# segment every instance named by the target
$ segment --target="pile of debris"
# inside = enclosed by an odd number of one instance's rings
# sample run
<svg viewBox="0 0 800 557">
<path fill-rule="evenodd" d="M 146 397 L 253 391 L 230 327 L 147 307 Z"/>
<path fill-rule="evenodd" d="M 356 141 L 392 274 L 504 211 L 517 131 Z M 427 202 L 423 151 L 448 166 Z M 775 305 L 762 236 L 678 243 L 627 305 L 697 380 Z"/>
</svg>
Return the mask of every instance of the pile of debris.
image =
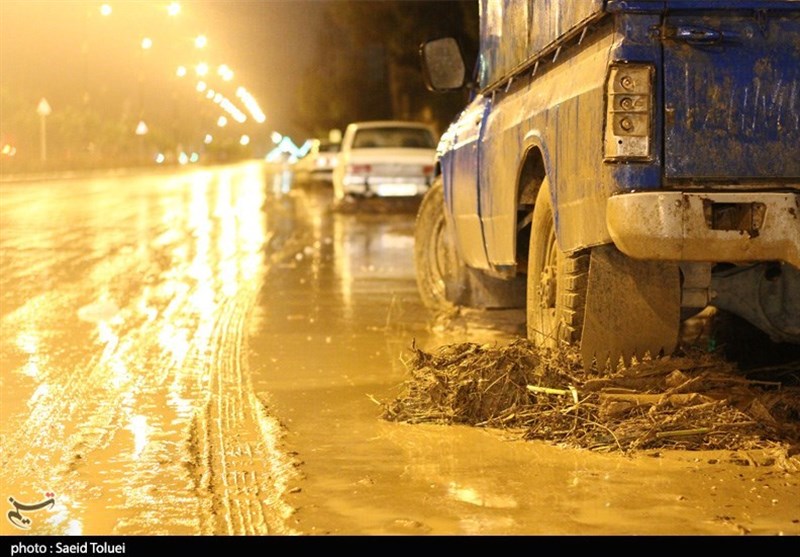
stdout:
<svg viewBox="0 0 800 557">
<path fill-rule="evenodd" d="M 638 449 L 671 448 L 688 450 L 765 448 L 769 446 L 800 446 L 800 369 L 792 367 L 775 371 L 770 381 L 745 377 L 733 364 L 712 353 L 684 354 L 673 357 L 636 362 L 613 373 L 585 372 L 577 352 L 541 350 L 522 338 L 504 347 L 467 343 L 444 346 L 431 354 L 412 345 L 412 357 L 405 363 L 411 377 L 403 384 L 403 394 L 384 407 L 384 418 L 391 421 L 461 424 L 518 430 L 524 438 L 545 440 L 569 446 L 598 450 L 627 452 Z"/>
</svg>

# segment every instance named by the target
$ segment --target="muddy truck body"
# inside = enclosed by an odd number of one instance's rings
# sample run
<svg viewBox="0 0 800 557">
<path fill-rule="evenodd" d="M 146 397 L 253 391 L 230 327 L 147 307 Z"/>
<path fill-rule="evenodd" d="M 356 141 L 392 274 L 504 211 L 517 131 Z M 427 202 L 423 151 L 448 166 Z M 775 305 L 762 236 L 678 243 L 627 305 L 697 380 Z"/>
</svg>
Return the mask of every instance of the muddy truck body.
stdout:
<svg viewBox="0 0 800 557">
<path fill-rule="evenodd" d="M 469 80 L 457 42 L 449 37 L 426 42 L 420 49 L 428 87 L 442 92 L 471 86 L 471 100 L 443 134 L 438 147 L 439 179 L 421 204 L 417 222 L 415 254 L 420 294 L 428 306 L 526 307 L 528 336 L 541 346 L 580 345 L 585 364 L 614 367 L 635 357 L 673 353 L 683 319 L 711 306 L 739 316 L 780 343 L 800 343 L 800 0 L 480 0 L 480 46 L 473 76 Z"/>
</svg>

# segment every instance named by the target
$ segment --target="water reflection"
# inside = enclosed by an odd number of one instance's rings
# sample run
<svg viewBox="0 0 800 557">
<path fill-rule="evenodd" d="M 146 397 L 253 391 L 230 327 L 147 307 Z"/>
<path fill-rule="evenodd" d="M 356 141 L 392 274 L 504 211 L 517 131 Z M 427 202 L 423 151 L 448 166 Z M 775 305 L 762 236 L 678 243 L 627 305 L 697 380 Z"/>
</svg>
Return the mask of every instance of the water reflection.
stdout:
<svg viewBox="0 0 800 557">
<path fill-rule="evenodd" d="M 47 487 L 59 495 L 46 533 L 108 533 L 111 527 L 127 533 L 153 532 L 160 513 L 172 514 L 160 525 L 173 533 L 198 533 L 199 501 L 189 491 L 185 442 L 194 417 L 206 411 L 208 380 L 215 363 L 208 347 L 227 306 L 244 313 L 262 279 L 266 224 L 263 210 L 265 190 L 260 164 L 221 170 L 205 170 L 168 177 L 139 177 L 42 186 L 14 193 L 25 197 L 25 203 L 11 203 L 19 212 L 9 212 L 7 222 L 31 224 L 3 230 L 2 248 L 16 245 L 33 249 L 7 251 L 9 265 L 3 273 L 3 330 L 21 331 L 0 341 L 2 352 L 16 355 L 2 370 L 2 408 L 2 485 L 15 485 L 21 496 Z M 9 370 L 28 381 L 6 382 Z M 24 269 L 36 269 L 41 276 L 32 282 Z M 153 501 L 159 501 L 159 514 L 153 512 Z M 7 399 L 15 401 L 13 417 Z M 9 299 L 19 307 L 9 312 Z M 65 218 L 52 220 L 55 210 Z"/>
<path fill-rule="evenodd" d="M 135 415 L 129 418 L 129 422 L 128 429 L 132 432 L 134 440 L 133 457 L 134 459 L 138 459 L 142 452 L 148 444 L 149 430 L 146 417 L 142 415 Z"/>
<path fill-rule="evenodd" d="M 38 350 L 40 342 L 37 334 L 33 331 L 25 331 L 17 335 L 16 342 L 17 347 L 26 355 L 27 359 L 23 365 L 21 370 L 22 374 L 32 378 L 37 378 L 40 373 L 40 358 L 38 354 Z"/>
<path fill-rule="evenodd" d="M 504 509 L 516 508 L 518 505 L 516 501 L 513 497 L 500 495 L 492 492 L 496 486 L 483 486 L 480 488 L 473 486 L 464 486 L 460 485 L 456 482 L 451 482 L 448 486 L 448 494 L 455 500 L 481 507 Z"/>
</svg>

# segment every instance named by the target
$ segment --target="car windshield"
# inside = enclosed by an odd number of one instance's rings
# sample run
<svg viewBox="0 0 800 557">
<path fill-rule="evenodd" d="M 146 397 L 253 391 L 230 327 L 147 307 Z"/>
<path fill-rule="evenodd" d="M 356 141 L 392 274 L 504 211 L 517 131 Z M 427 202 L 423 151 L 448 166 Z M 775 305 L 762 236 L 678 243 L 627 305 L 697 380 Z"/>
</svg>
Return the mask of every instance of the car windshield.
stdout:
<svg viewBox="0 0 800 557">
<path fill-rule="evenodd" d="M 353 149 L 378 148 L 435 148 L 435 144 L 433 136 L 429 130 L 422 128 L 394 127 L 389 127 L 385 128 L 369 128 L 356 131 L 353 141 Z"/>
</svg>

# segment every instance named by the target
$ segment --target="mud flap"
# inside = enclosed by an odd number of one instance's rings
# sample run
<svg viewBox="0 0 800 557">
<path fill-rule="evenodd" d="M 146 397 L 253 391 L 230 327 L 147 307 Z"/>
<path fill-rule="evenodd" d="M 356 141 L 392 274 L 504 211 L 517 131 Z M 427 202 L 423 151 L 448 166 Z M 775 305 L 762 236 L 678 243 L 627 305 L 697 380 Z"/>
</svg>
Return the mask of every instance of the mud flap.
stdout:
<svg viewBox="0 0 800 557">
<path fill-rule="evenodd" d="M 680 275 L 678 266 L 670 263 L 635 260 L 624 255 L 611 245 L 594 248 L 591 253 L 584 323 L 581 339 L 581 350 L 584 367 L 587 371 L 595 360 L 599 371 L 607 369 L 616 370 L 621 357 L 627 367 L 634 355 L 640 359 L 649 353 L 651 357 L 670 354 L 675 350 L 678 341 L 680 322 Z"/>
<path fill-rule="evenodd" d="M 454 299 L 456 304 L 472 308 L 491 309 L 514 309 L 525 308 L 526 304 L 527 284 L 525 275 L 511 279 L 505 280 L 488 276 L 481 271 L 464 267 L 464 286 L 460 291 L 460 295 Z"/>
</svg>

